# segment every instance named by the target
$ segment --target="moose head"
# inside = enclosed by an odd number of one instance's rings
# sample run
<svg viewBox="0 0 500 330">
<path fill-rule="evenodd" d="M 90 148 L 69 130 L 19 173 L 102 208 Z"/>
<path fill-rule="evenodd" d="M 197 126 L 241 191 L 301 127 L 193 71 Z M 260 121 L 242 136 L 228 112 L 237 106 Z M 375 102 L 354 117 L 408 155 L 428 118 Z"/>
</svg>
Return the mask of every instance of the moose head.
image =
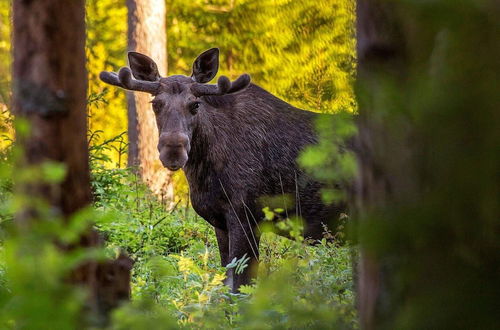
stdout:
<svg viewBox="0 0 500 330">
<path fill-rule="evenodd" d="M 226 76 L 220 76 L 216 85 L 205 84 L 213 79 L 217 73 L 219 65 L 219 52 L 218 48 L 212 48 L 199 55 L 193 64 L 193 71 L 190 77 L 182 75 L 176 75 L 168 77 L 161 77 L 155 62 L 147 56 L 136 52 L 129 52 L 128 56 L 130 68 L 126 67 L 121 68 L 118 73 L 101 71 L 100 79 L 105 82 L 128 90 L 146 92 L 153 95 L 152 106 L 155 115 L 159 133 L 158 150 L 162 164 L 170 170 L 175 171 L 185 166 L 189 156 L 194 129 L 203 121 L 204 113 L 217 111 L 206 99 L 205 96 L 219 96 L 236 93 L 246 88 L 250 82 L 250 76 L 245 73 L 232 82 Z"/>
</svg>

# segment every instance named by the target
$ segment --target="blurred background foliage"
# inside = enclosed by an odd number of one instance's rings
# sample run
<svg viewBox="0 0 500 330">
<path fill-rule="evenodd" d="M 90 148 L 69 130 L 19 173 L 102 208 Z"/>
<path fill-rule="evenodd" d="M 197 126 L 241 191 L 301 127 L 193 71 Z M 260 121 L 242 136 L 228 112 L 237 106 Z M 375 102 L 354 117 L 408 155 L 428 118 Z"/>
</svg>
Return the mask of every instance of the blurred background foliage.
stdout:
<svg viewBox="0 0 500 330">
<path fill-rule="evenodd" d="M 352 86 L 355 70 L 354 0 L 307 1 L 271 0 L 258 1 L 242 0 L 196 0 L 187 2 L 182 0 L 166 0 L 167 10 L 167 32 L 168 74 L 190 74 L 192 63 L 198 54 L 211 47 L 219 47 L 221 51 L 221 63 L 219 73 L 234 78 L 244 72 L 251 73 L 253 82 L 297 107 L 317 112 L 332 113 L 341 111 L 354 112 L 356 108 Z M 91 145 L 112 140 L 104 154 L 113 161 L 104 164 L 108 167 L 124 167 L 127 163 L 127 155 L 122 146 L 127 143 L 127 108 L 125 91 L 117 88 L 110 88 L 97 78 L 102 70 L 115 71 L 127 64 L 126 54 L 127 42 L 127 8 L 124 0 L 87 0 L 87 64 L 89 79 L 88 127 Z M 0 147 L 8 146 L 13 136 L 10 114 L 7 110 L 10 92 L 10 5 L 8 1 L 1 1 L 0 6 L 0 130 L 3 136 Z M 175 174 L 176 199 L 187 199 L 187 186 L 182 174 Z M 123 133 L 120 139 L 114 138 Z M 323 148 L 320 152 L 328 152 Z"/>
<path fill-rule="evenodd" d="M 1 1 L 0 4 L 0 149 L 3 149 L 10 145 L 14 135 L 13 131 L 11 114 L 8 110 L 8 106 L 10 103 L 10 82 L 11 78 L 10 67 L 11 57 L 10 53 L 11 49 L 10 36 L 11 27 L 10 20 L 10 1 Z"/>
<path fill-rule="evenodd" d="M 221 48 L 221 63 L 219 73 L 234 78 L 244 72 L 250 73 L 254 82 L 297 107 L 319 112 L 355 111 L 355 105 L 352 83 L 354 78 L 355 60 L 354 23 L 354 1 L 250 1 L 218 0 L 214 1 L 196 0 L 192 1 L 166 0 L 167 10 L 167 34 L 168 74 L 190 74 L 192 63 L 199 53 L 215 46 Z M 97 78 L 101 70 L 117 70 L 126 64 L 127 12 L 124 0 L 87 0 L 87 6 L 89 93 L 91 98 L 103 94 L 103 102 L 94 103 L 89 109 L 89 131 L 104 130 L 97 142 L 111 138 L 127 130 L 125 92 L 115 88 L 109 88 Z M 117 163 L 118 153 L 110 151 L 109 156 Z M 124 158 L 120 165 L 127 164 Z"/>
<path fill-rule="evenodd" d="M 101 143 L 127 131 L 127 120 L 126 95 L 124 91 L 116 88 L 109 88 L 98 79 L 100 71 L 116 70 L 126 65 L 127 29 L 127 8 L 123 0 L 87 0 L 86 4 L 87 42 L 86 48 L 87 56 L 87 66 L 89 78 L 89 101 L 97 102 L 89 102 L 88 113 L 88 127 L 90 134 L 97 132 L 95 138 L 91 143 Z M 126 153 L 121 157 L 120 153 L 111 147 L 104 153 L 114 161 L 107 165 L 114 167 L 126 166 L 127 162 Z M 125 142 L 127 142 L 125 133 Z"/>
<path fill-rule="evenodd" d="M 253 82 L 297 107 L 314 111 L 330 113 L 341 110 L 353 110 L 355 105 L 352 87 L 355 64 L 354 1 L 308 1 L 273 0 L 253 1 L 249 0 L 235 1 L 213 1 L 197 0 L 188 2 L 176 0 L 167 0 L 168 30 L 167 34 L 168 38 L 169 74 L 189 73 L 194 58 L 203 50 L 216 46 L 221 48 L 221 67 L 219 72 L 234 78 L 243 72 L 251 74 Z"/>
</svg>

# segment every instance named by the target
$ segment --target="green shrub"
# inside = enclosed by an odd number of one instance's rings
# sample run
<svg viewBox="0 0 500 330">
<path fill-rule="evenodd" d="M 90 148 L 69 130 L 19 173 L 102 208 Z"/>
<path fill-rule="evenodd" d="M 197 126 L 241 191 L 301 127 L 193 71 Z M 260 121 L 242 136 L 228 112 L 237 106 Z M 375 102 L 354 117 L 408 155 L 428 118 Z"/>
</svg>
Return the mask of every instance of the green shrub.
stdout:
<svg viewBox="0 0 500 330">
<path fill-rule="evenodd" d="M 288 328 L 357 328 L 351 265 L 351 247 L 337 246 L 324 240 L 315 247 L 307 246 L 296 234 L 301 230 L 292 223 L 284 223 L 281 229 L 290 231 L 294 240 L 285 239 L 268 232 L 262 236 L 259 278 L 251 285 L 243 287 L 240 294 L 231 294 L 223 283 L 226 269 L 221 265 L 213 228 L 191 209 L 167 204 L 154 197 L 141 182 L 133 169 L 108 168 L 106 162 L 111 161 L 101 156 L 105 145 L 91 148 L 92 187 L 95 198 L 93 207 L 78 214 L 70 222 L 70 226 L 63 226 L 61 221 L 42 206 L 39 213 L 46 219 L 28 235 L 18 235 L 10 227 L 13 214 L 25 205 L 27 199 L 11 189 L 13 170 L 8 161 L 1 166 L 0 189 L 0 228 L 7 238 L 2 237 L 0 244 L 0 323 L 2 328 L 42 328 L 48 324 L 58 328 L 73 328 L 80 324 L 79 313 L 85 301 L 85 293 L 67 285 L 63 280 L 70 270 L 82 260 L 101 257 L 105 251 L 76 251 L 70 254 L 60 252 L 53 242 L 75 240 L 91 219 L 105 239 L 107 252 L 124 250 L 135 260 L 132 276 L 132 301 L 115 310 L 112 317 L 111 329 L 186 328 L 222 329 L 227 328 L 255 329 Z M 38 171 L 42 171 L 54 180 L 61 180 L 65 171 L 56 164 L 49 164 L 28 174 L 16 173 L 25 177 L 38 178 Z"/>
<path fill-rule="evenodd" d="M 147 327 L 152 316 L 158 319 L 172 317 L 178 320 L 177 326 L 191 328 L 222 328 L 235 327 L 252 329 L 279 328 L 357 328 L 352 279 L 350 246 L 341 247 L 325 241 L 315 247 L 307 246 L 299 240 L 288 240 L 270 233 L 263 233 L 259 279 L 251 286 L 244 287 L 241 294 L 230 294 L 223 284 L 225 269 L 220 266 L 218 250 L 213 229 L 191 210 L 168 210 L 166 206 L 149 193 L 131 170 L 103 169 L 94 172 L 94 189 L 100 189 L 100 198 L 96 202 L 96 208 L 108 211 L 112 210 L 116 213 L 111 221 L 96 224 L 105 235 L 108 246 L 126 250 L 136 262 L 134 266 L 132 287 L 133 301 L 114 313 L 114 324 L 116 328 L 127 328 L 133 324 L 135 328 Z"/>
</svg>

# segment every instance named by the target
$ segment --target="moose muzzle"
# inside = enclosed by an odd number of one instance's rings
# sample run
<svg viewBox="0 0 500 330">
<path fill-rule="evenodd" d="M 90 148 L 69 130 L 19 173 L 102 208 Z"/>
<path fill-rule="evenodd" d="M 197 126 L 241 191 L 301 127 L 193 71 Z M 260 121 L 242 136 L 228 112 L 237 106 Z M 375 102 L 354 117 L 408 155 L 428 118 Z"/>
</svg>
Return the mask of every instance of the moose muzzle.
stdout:
<svg viewBox="0 0 500 330">
<path fill-rule="evenodd" d="M 172 171 L 175 171 L 183 167 L 186 163 L 188 159 L 188 155 L 190 147 L 189 138 L 185 133 L 176 132 L 174 133 L 162 133 L 159 138 L 158 149 L 160 155 L 160 159 L 164 167 L 165 167 Z"/>
</svg>

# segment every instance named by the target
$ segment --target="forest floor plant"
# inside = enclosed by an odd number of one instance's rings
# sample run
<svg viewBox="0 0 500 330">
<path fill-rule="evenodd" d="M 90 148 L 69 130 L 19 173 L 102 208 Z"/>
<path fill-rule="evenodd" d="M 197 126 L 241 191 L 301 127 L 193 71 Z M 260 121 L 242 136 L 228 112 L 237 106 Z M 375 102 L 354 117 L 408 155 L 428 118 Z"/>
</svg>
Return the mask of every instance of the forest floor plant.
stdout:
<svg viewBox="0 0 500 330">
<path fill-rule="evenodd" d="M 300 226 L 288 219 L 279 228 L 289 231 L 293 239 L 286 239 L 269 232 L 263 232 L 259 273 L 258 279 L 252 285 L 242 287 L 240 294 L 232 294 L 223 283 L 226 267 L 221 267 L 213 228 L 182 203 L 170 205 L 152 195 L 138 177 L 134 169 L 118 168 L 104 155 L 112 143 L 122 145 L 123 141 L 121 135 L 104 143 L 90 143 L 94 206 L 76 216 L 69 227 L 56 226 L 59 220 L 50 218 L 51 212 L 41 212 L 46 219 L 30 237 L 8 237 L 16 205 L 23 197 L 12 191 L 12 151 L 4 150 L 2 160 L 0 199 L 1 203 L 0 281 L 2 312 L 0 316 L 1 327 L 34 326 L 56 322 L 63 328 L 76 325 L 76 312 L 84 302 L 83 292 L 71 290 L 61 280 L 72 266 L 88 258 L 125 252 L 135 261 L 132 275 L 132 301 L 114 311 L 110 329 L 234 328 L 253 329 L 297 328 L 346 329 L 357 328 L 351 261 L 352 248 L 347 245 L 340 246 L 325 239 L 313 247 L 306 245 L 300 237 Z M 58 254 L 53 238 L 72 241 L 88 222 L 91 218 L 107 242 L 105 251 L 78 251 L 71 255 Z M 55 164 L 50 164 L 41 169 L 52 180 L 61 180 L 65 171 Z M 64 308 L 58 309 L 57 319 L 48 309 L 57 301 L 64 301 Z M 245 267 L 245 260 L 234 260 L 228 267 L 236 267 L 236 271 Z M 280 211 L 266 209 L 267 216 Z M 126 148 L 119 147 L 116 152 L 125 152 Z M 32 268 L 33 262 L 43 266 Z M 37 246 L 44 249 L 26 249 Z M 26 322 L 20 321 L 30 315 Z M 20 244 L 27 244 L 22 250 Z"/>
<path fill-rule="evenodd" d="M 357 328 L 352 275 L 351 246 L 340 245 L 327 239 L 332 233 L 325 232 L 327 237 L 315 246 L 309 246 L 303 242 L 297 222 L 287 219 L 281 225 L 280 231 L 288 231 L 293 239 L 285 239 L 268 231 L 263 233 L 259 274 L 257 281 L 253 285 L 243 287 L 240 294 L 232 294 L 223 283 L 226 268 L 220 266 L 218 250 L 214 230 L 191 209 L 181 208 L 178 203 L 170 207 L 150 193 L 132 169 L 110 169 L 102 165 L 102 158 L 95 154 L 92 168 L 95 203 L 96 208 L 107 213 L 114 212 L 113 220 L 96 224 L 106 238 L 108 248 L 126 251 L 135 261 L 132 280 L 132 301 L 114 313 L 114 328 L 145 328 L 150 324 L 157 327 L 161 320 L 169 320 L 164 327 L 269 329 L 280 328 Z M 244 267 L 244 260 L 235 260 L 229 267 Z M 268 217 L 279 211 L 266 209 Z M 100 148 L 93 148 L 94 153 L 98 153 Z"/>
</svg>

